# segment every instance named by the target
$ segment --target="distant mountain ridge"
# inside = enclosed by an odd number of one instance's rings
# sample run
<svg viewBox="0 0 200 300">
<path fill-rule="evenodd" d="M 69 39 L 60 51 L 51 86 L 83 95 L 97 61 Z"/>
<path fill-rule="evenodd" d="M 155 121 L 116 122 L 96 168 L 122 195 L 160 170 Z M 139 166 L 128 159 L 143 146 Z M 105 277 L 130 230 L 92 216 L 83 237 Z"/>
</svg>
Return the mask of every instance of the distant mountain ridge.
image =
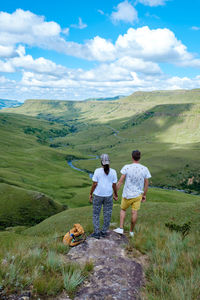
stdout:
<svg viewBox="0 0 200 300">
<path fill-rule="evenodd" d="M 0 99 L 0 109 L 13 107 L 20 106 L 21 104 L 20 102 L 16 100 Z"/>
<path fill-rule="evenodd" d="M 83 101 L 90 101 L 92 100 L 95 101 L 93 100 L 98 101 L 107 101 L 118 100 L 127 96 L 122 95 L 118 96 L 120 95 L 112 97 L 107 97 L 103 98 L 105 97 L 95 98 L 89 98 Z"/>
</svg>

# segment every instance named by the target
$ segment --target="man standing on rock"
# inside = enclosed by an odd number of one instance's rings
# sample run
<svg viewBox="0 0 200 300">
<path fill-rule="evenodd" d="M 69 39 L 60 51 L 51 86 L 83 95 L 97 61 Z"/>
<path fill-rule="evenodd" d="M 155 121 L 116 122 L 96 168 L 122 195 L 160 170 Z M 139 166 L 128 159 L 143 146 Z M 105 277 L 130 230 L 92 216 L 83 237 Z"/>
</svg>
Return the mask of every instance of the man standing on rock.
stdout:
<svg viewBox="0 0 200 300">
<path fill-rule="evenodd" d="M 133 237 L 134 235 L 134 229 L 137 219 L 137 212 L 140 208 L 141 202 L 146 202 L 146 195 L 148 188 L 148 180 L 151 176 L 151 175 L 147 167 L 144 166 L 139 163 L 141 156 L 141 152 L 135 149 L 132 153 L 132 157 L 133 163 L 124 166 L 121 170 L 121 177 L 117 184 L 117 190 L 119 190 L 125 179 L 125 183 L 122 196 L 120 216 L 120 227 L 113 231 L 117 233 L 122 234 L 124 233 L 123 225 L 124 227 L 124 222 L 126 214 L 126 210 L 130 205 L 132 209 L 131 221 L 130 232 L 130 236 Z"/>
</svg>

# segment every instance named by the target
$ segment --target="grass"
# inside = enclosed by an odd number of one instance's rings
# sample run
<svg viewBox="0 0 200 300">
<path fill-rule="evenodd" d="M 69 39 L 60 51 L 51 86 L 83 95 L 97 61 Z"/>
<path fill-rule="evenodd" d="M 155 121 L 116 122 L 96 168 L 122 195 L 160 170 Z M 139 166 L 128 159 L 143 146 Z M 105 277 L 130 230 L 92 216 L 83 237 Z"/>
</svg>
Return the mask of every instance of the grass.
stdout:
<svg viewBox="0 0 200 300">
<path fill-rule="evenodd" d="M 80 222 L 87 234 L 92 233 L 92 207 L 87 203 L 91 182 L 87 174 L 72 169 L 66 164 L 68 159 L 78 159 L 74 163 L 77 167 L 91 171 L 100 166 L 99 160 L 88 160 L 89 155 L 98 155 L 104 152 L 110 154 L 111 166 L 117 170 L 119 177 L 121 166 L 131 162 L 130 154 L 133 149 L 139 149 L 142 153 L 141 163 L 148 166 L 152 174 L 151 184 L 155 186 L 173 187 L 199 193 L 199 187 L 200 113 L 200 89 L 188 91 L 175 91 L 139 92 L 125 98 L 113 101 L 91 101 L 83 102 L 31 100 L 19 107 L 1 111 L 0 116 L 0 218 L 6 219 L 6 227 L 18 225 L 0 233 L 0 284 L 8 294 L 30 288 L 33 294 L 44 297 L 55 296 L 65 289 L 73 296 L 79 284 L 93 270 L 93 265 L 90 261 L 83 267 L 66 263 L 63 256 L 70 250 L 59 240 L 75 223 Z M 147 281 L 144 294 L 147 299 L 198 299 L 199 295 L 199 222 L 200 202 L 199 197 L 178 192 L 151 188 L 148 193 L 147 202 L 143 204 L 139 216 L 135 238 L 130 240 L 129 255 L 134 254 L 134 248 L 148 255 L 149 263 L 145 269 Z M 171 232 L 165 227 L 165 223 L 174 223 L 180 226 L 191 221 L 191 231 L 183 240 L 180 233 Z M 113 207 L 112 223 L 119 224 L 119 200 Z M 59 211 L 64 203 L 69 209 L 47 218 L 48 216 Z M 124 229 L 129 230 L 130 212 L 128 211 Z M 42 220 L 41 217 L 46 219 L 33 227 L 25 228 L 21 225 L 29 226 Z M 27 223 L 33 216 L 39 219 Z"/>
<path fill-rule="evenodd" d="M 50 147 L 50 143 L 41 144 L 38 140 L 37 134 L 28 134 L 23 131 L 28 126 L 32 128 L 39 128 L 51 136 L 53 132 L 62 132 L 63 128 L 57 124 L 51 124 L 46 121 L 37 119 L 30 117 L 0 113 L 0 136 L 1 140 L 0 155 L 0 224 L 1 228 L 19 225 L 32 225 L 41 221 L 51 215 L 57 213 L 67 207 L 73 197 L 75 198 L 73 206 L 77 206 L 76 202 L 84 192 L 85 189 L 87 194 L 90 185 L 88 176 L 72 170 L 67 164 L 68 157 L 82 157 L 79 152 L 74 151 L 73 153 L 68 149 L 64 151 Z"/>
<path fill-rule="evenodd" d="M 199 212 L 199 196 L 195 196 L 179 192 L 156 189 L 149 189 L 147 202 L 143 204 L 139 218 L 139 222 L 143 222 L 148 225 L 149 222 L 148 215 L 151 216 L 150 224 L 160 224 L 160 222 L 164 222 L 164 224 L 169 221 L 177 222 L 178 221 L 184 223 L 192 220 L 192 226 L 198 226 L 199 222 L 198 214 Z M 51 235 L 56 233 L 60 235 L 65 234 L 69 229 L 73 227 L 73 224 L 79 222 L 87 232 L 92 232 L 92 206 L 87 206 L 85 207 L 75 208 L 64 211 L 45 220 L 39 224 L 24 231 L 24 234 L 41 236 L 49 234 Z M 113 213 L 111 222 L 115 223 L 119 221 L 119 205 L 120 201 L 114 203 Z M 129 224 L 130 212 L 127 217 L 127 222 Z M 189 210 L 190 214 L 187 214 Z"/>
<path fill-rule="evenodd" d="M 0 285 L 4 290 L 5 294 L 19 293 L 25 290 L 30 291 L 34 295 L 46 297 L 47 296 L 55 296 L 65 290 L 66 290 L 71 297 L 77 288 L 93 269 L 93 264 L 89 262 L 82 266 L 66 261 L 63 255 L 69 251 L 69 248 L 54 238 L 37 238 L 24 237 L 14 234 L 10 234 L 3 232 L 5 233 L 0 233 L 1 245 L 3 245 L 0 251 Z"/>
<path fill-rule="evenodd" d="M 52 215 L 60 212 L 64 210 L 64 206 L 60 204 L 52 200 L 52 199 L 41 193 L 24 189 L 14 186 L 3 183 L 0 183 L 0 229 L 8 227 L 19 226 L 31 226 L 42 221 Z"/>
<path fill-rule="evenodd" d="M 199 223 L 200 197 L 172 191 L 167 191 L 156 189 L 150 189 L 148 195 L 147 202 L 143 204 L 139 216 L 136 232 L 134 239 L 130 239 L 129 250 L 129 255 L 133 254 L 135 249 L 148 255 L 149 263 L 145 270 L 147 280 L 145 288 L 145 296 L 149 299 L 179 299 L 176 294 L 181 287 L 182 288 L 185 299 L 194 299 L 198 295 L 199 257 Z M 74 223 L 80 222 L 83 226 L 87 235 L 93 231 L 92 220 L 92 206 L 86 207 L 72 208 L 55 215 L 32 227 L 23 231 L 19 234 L 12 232 L 0 232 L 0 239 L 1 246 L 0 253 L 1 268 L 0 269 L 0 285 L 4 287 L 7 294 L 26 289 L 30 290 L 38 296 L 55 296 L 65 289 L 73 297 L 80 283 L 84 278 L 88 276 L 93 269 L 93 262 L 88 262 L 82 267 L 66 262 L 63 255 L 67 253 L 69 248 L 63 245 L 61 240 L 63 235 L 72 227 Z M 191 220 L 191 231 L 183 241 L 180 233 L 171 232 L 166 228 L 165 223 L 172 221 L 180 225 Z M 120 207 L 118 203 L 114 205 L 111 223 L 118 224 Z M 128 211 L 125 224 L 125 230 L 129 230 L 130 220 L 130 211 Z M 188 291 L 184 290 L 187 283 Z M 9 272 L 8 265 L 10 266 Z"/>
<path fill-rule="evenodd" d="M 73 271 L 63 272 L 63 276 L 64 286 L 69 295 L 72 295 L 76 290 L 78 285 L 80 285 L 84 280 L 85 279 L 82 274 L 81 270 L 77 269 Z"/>
<path fill-rule="evenodd" d="M 199 279 L 200 274 L 199 233 L 194 231 L 183 240 L 180 234 L 175 232 L 171 233 L 163 228 L 154 226 L 149 229 L 140 224 L 137 229 L 136 239 L 131 241 L 128 249 L 129 255 L 133 252 L 135 248 L 148 255 L 148 264 L 145 269 L 146 277 L 146 282 L 144 291 L 145 299 L 172 299 L 197 300 L 200 294 Z"/>
<path fill-rule="evenodd" d="M 73 196 L 74 188 L 72 192 L 71 188 L 75 186 L 84 187 L 88 185 L 87 175 L 83 174 L 77 174 L 73 172 L 66 162 L 68 155 L 72 156 L 72 152 L 68 149 L 62 150 L 49 147 L 50 144 L 42 144 L 38 142 L 36 135 L 24 134 L 24 129 L 29 123 L 29 126 L 43 128 L 47 131 L 53 128 L 59 127 L 59 125 L 52 125 L 48 122 L 29 117 L 12 115 L 7 114 L 5 115 L 1 113 L 0 118 L 2 120 L 6 119 L 6 123 L 0 128 L 1 143 L 0 156 L 1 160 L 0 167 L 0 175 L 1 181 L 11 185 L 19 186 L 25 189 L 38 191 L 45 194 L 54 200 L 67 205 L 67 200 Z M 73 151 L 73 157 L 82 157 L 79 152 Z"/>
</svg>

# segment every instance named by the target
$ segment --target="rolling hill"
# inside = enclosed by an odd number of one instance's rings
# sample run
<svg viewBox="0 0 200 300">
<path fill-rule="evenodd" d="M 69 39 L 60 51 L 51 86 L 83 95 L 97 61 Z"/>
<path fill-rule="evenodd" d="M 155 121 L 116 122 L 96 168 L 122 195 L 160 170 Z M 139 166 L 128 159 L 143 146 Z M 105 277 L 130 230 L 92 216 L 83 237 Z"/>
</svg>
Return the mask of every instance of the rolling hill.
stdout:
<svg viewBox="0 0 200 300">
<path fill-rule="evenodd" d="M 7 227 L 20 226 L 31 226 L 36 224 L 42 221 L 52 215 L 60 212 L 64 210 L 64 207 L 60 204 L 52 200 L 52 199 L 41 193 L 24 189 L 8 184 L 2 183 L 1 181 L 0 186 L 0 230 Z"/>
<path fill-rule="evenodd" d="M 165 191 L 158 189 L 149 189 L 147 202 L 142 204 L 137 225 L 134 239 L 129 239 L 129 242 L 123 250 L 125 255 L 139 262 L 148 260 L 149 263 L 143 265 L 145 276 L 145 286 L 141 292 L 145 292 L 147 299 L 179 299 L 181 289 L 181 298 L 190 299 L 197 299 L 200 291 L 199 283 L 199 274 L 200 270 L 199 259 L 199 222 L 200 196 L 189 195 L 174 191 Z M 0 232 L 0 240 L 1 244 L 0 251 L 1 266 L 0 271 L 0 281 L 1 285 L 7 294 L 14 293 L 22 293 L 21 291 L 28 288 L 34 296 L 46 299 L 50 296 L 55 298 L 64 290 L 63 281 L 65 274 L 71 274 L 78 269 L 80 271 L 83 266 L 78 265 L 72 261 L 66 260 L 65 254 L 69 251 L 69 247 L 62 244 L 62 237 L 76 222 L 80 222 L 88 236 L 93 230 L 92 221 L 92 206 L 83 207 L 71 208 L 48 218 L 42 222 L 34 226 L 24 230 L 23 228 L 15 228 Z M 183 240 L 180 232 L 171 231 L 164 225 L 169 222 L 182 225 L 191 222 L 191 229 Z M 116 227 L 119 221 L 120 204 L 114 204 L 111 223 L 111 228 Z M 130 211 L 128 211 L 125 223 L 125 232 L 129 230 Z M 92 265 L 88 263 L 88 270 L 92 271 Z M 88 277 L 88 273 L 84 273 L 84 277 Z M 115 254 L 115 249 L 111 249 Z M 65 267 L 66 273 L 63 272 Z M 91 276 L 86 280 L 90 280 Z M 15 282 L 19 283 L 17 286 Z"/>
<path fill-rule="evenodd" d="M 99 155 L 103 152 L 110 154 L 112 166 L 119 172 L 123 165 L 131 162 L 131 149 L 140 149 L 142 153 L 142 163 L 148 166 L 152 174 L 151 186 L 185 189 L 189 192 L 200 192 L 199 156 L 200 144 L 200 90 L 180 91 L 137 92 L 128 97 L 112 101 L 89 101 L 83 102 L 43 100 L 28 100 L 21 106 L 2 110 L 0 116 L 1 157 L 0 174 L 1 181 L 11 186 L 16 186 L 26 190 L 32 190 L 46 195 L 53 200 L 69 207 L 86 206 L 91 182 L 87 174 L 71 169 L 66 160 L 76 157 L 75 166 L 92 172 L 100 164 L 98 159 L 87 159 L 94 155 Z M 9 192 L 5 195 L 9 197 Z"/>
<path fill-rule="evenodd" d="M 52 139 L 57 136 L 62 136 L 70 133 L 70 127 L 66 126 L 64 128 L 58 124 L 51 124 L 47 121 L 35 119 L 36 118 L 14 114 L 0 113 L 0 138 L 1 142 L 0 155 L 0 226 L 5 227 L 22 224 L 22 223 L 32 225 L 55 213 L 67 208 L 67 204 L 68 200 L 74 197 L 76 202 L 82 191 L 74 191 L 74 186 L 83 188 L 87 188 L 89 179 L 83 174 L 74 174 L 73 170 L 68 166 L 66 161 L 68 157 L 76 157 L 76 151 L 72 156 L 71 151 L 65 151 L 51 147 Z"/>
<path fill-rule="evenodd" d="M 53 139 L 54 146 L 64 150 L 66 149 L 65 145 L 68 145 L 69 151 L 77 151 L 81 155 L 95 155 L 103 152 L 107 152 L 111 155 L 113 167 L 119 171 L 122 165 L 130 161 L 130 153 L 132 149 L 139 148 L 143 154 L 143 163 L 148 165 L 152 171 L 153 176 L 152 183 L 154 185 L 182 188 L 195 191 L 200 191 L 200 177 L 198 168 L 200 144 L 200 89 L 193 90 L 162 91 L 148 92 L 137 92 L 127 97 L 112 101 L 97 101 L 93 100 L 84 102 L 37 100 L 28 100 L 21 107 L 15 108 L 11 108 L 9 112 L 32 116 L 50 121 L 58 123 L 63 126 L 69 123 L 72 128 L 72 132 L 64 137 L 57 137 Z M 98 161 L 91 161 L 81 160 L 75 164 L 81 168 L 93 171 L 98 164 Z"/>
</svg>

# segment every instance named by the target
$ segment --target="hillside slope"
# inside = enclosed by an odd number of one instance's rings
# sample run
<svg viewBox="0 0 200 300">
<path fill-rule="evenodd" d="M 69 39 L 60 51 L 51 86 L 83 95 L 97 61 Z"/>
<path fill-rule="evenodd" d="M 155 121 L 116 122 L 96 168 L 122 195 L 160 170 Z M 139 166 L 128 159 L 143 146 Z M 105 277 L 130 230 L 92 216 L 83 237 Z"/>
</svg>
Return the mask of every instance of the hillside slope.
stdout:
<svg viewBox="0 0 200 300">
<path fill-rule="evenodd" d="M 0 138 L 1 142 L 0 153 L 0 180 L 8 185 L 20 187 L 26 190 L 31 190 L 46 194 L 50 198 L 68 206 L 71 198 L 72 200 L 71 206 L 77 206 L 80 201 L 80 195 L 88 194 L 90 182 L 88 175 L 71 169 L 67 163 L 67 159 L 73 157 L 85 157 L 78 151 L 71 151 L 67 146 L 64 150 L 51 147 L 52 139 L 57 136 L 68 135 L 68 127 L 57 124 L 51 123 L 31 117 L 13 114 L 0 113 Z M 87 205 L 87 201 L 83 200 L 83 205 Z M 9 193 L 5 194 L 9 197 Z"/>
<path fill-rule="evenodd" d="M 142 204 L 141 210 L 139 213 L 139 218 L 138 223 L 141 223 L 146 226 L 150 224 L 156 227 L 158 223 L 163 227 L 165 222 L 169 222 L 172 219 L 179 223 L 182 223 L 192 221 L 192 227 L 194 231 L 199 230 L 199 218 L 198 213 L 200 206 L 200 197 L 198 196 L 188 195 L 180 192 L 172 191 L 164 191 L 160 189 L 155 189 L 151 188 L 148 192 L 147 202 Z M 86 232 L 93 230 L 92 219 L 92 206 L 88 207 L 73 208 L 60 213 L 45 220 L 39 224 L 25 230 L 22 234 L 35 235 L 39 236 L 42 235 L 64 234 L 72 227 L 74 223 L 80 223 L 84 228 Z M 113 206 L 113 210 L 111 223 L 117 223 L 118 225 L 120 208 L 119 202 Z M 130 216 L 130 210 L 128 210 L 124 227 L 129 228 Z M 188 209 L 190 210 L 190 214 L 188 216 Z M 101 219 L 102 221 L 103 214 L 101 214 Z"/>
<path fill-rule="evenodd" d="M 193 90 L 162 91 L 146 92 L 136 92 L 127 97 L 112 101 L 99 101 L 95 100 L 85 101 L 69 101 L 47 100 L 27 100 L 21 107 L 9 109 L 9 112 L 49 118 L 53 116 L 59 117 L 61 119 L 68 120 L 78 118 L 85 121 L 91 121 L 101 123 L 112 121 L 116 119 L 118 120 L 130 117 L 136 114 L 144 112 L 156 105 L 169 104 L 200 103 L 200 89 Z"/>
<path fill-rule="evenodd" d="M 184 194 L 179 192 L 150 189 L 147 198 L 147 202 L 142 204 L 134 238 L 129 238 L 129 243 L 123 250 L 124 255 L 134 260 L 146 262 L 148 257 L 148 264 L 144 265 L 146 279 L 144 290 L 146 296 L 150 299 L 179 299 L 181 289 L 184 300 L 186 294 L 187 299 L 197 299 L 200 291 L 199 286 L 199 273 L 200 269 L 199 260 L 199 219 L 200 197 Z M 93 231 L 92 220 L 92 206 L 86 206 L 67 210 L 57 214 L 30 228 L 19 233 L 9 232 L 0 232 L 0 259 L 1 263 L 0 274 L 0 283 L 6 295 L 20 293 L 30 287 L 31 295 L 46 299 L 51 296 L 54 300 L 66 288 L 68 294 L 71 286 L 63 285 L 64 279 L 81 272 L 84 266 L 75 264 L 73 260 L 66 260 L 66 253 L 70 250 L 67 246 L 62 244 L 62 237 L 78 221 L 84 228 L 87 236 Z M 173 222 L 180 225 L 191 221 L 191 229 L 184 240 L 179 232 L 171 232 L 164 223 Z M 111 229 L 118 225 L 120 208 L 117 203 L 113 208 Z M 83 276 L 88 276 L 93 269 L 93 263 L 88 261 Z M 127 234 L 130 226 L 130 209 L 125 220 L 125 234 Z M 115 263 L 115 248 L 110 247 L 110 252 Z M 101 244 L 101 240 L 96 240 L 97 249 Z M 91 282 L 91 276 L 86 280 Z M 77 287 L 73 291 L 77 293 Z"/>
<path fill-rule="evenodd" d="M 64 207 L 58 203 L 57 203 L 45 195 L 44 194 L 33 191 L 26 190 L 21 188 L 3 183 L 0 183 L 0 229 L 8 227 L 20 225 L 27 226 L 31 226 L 36 224 L 42 221 L 52 215 L 60 212 L 64 210 Z"/>
<path fill-rule="evenodd" d="M 126 163 L 130 163 L 131 159 L 130 154 L 133 148 L 140 149 L 143 155 L 142 163 L 148 165 L 152 173 L 152 184 L 156 185 L 182 188 L 194 191 L 200 191 L 200 176 L 198 168 L 199 163 L 200 137 L 200 89 L 188 91 L 184 90 L 171 91 L 137 92 L 127 97 L 113 101 L 88 101 L 84 102 L 37 100 L 28 100 L 21 107 L 15 108 L 11 108 L 9 112 L 33 116 L 42 119 L 48 120 L 63 127 L 67 124 L 71 131 L 65 136 L 52 137 L 52 145 L 63 151 L 67 149 L 68 153 L 79 153 L 80 156 L 89 155 L 98 155 L 106 151 L 111 157 L 112 166 L 116 168 L 119 174 L 120 168 Z M 81 168 L 92 171 L 99 165 L 99 161 L 82 160 L 74 163 Z"/>
</svg>

